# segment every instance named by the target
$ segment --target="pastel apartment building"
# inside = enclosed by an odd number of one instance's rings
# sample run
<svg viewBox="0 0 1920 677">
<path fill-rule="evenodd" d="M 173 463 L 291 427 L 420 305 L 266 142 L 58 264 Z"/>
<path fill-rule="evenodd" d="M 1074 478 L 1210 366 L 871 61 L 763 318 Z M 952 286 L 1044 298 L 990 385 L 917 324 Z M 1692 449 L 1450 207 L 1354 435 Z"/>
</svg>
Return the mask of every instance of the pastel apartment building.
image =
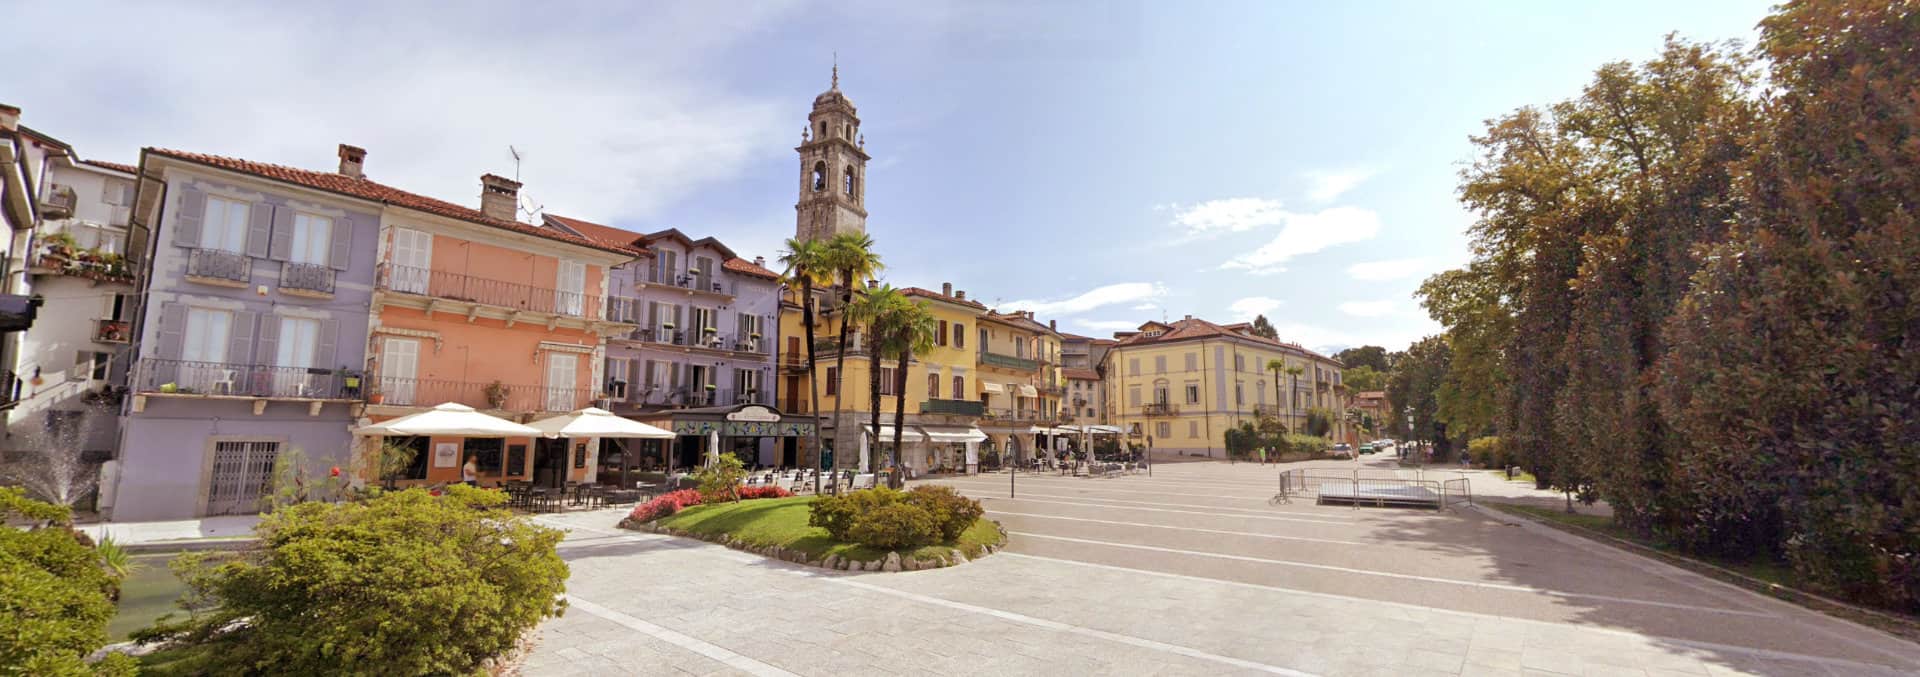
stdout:
<svg viewBox="0 0 1920 677">
<path fill-rule="evenodd" d="M 603 369 L 610 410 L 687 434 L 666 449 L 635 440 L 642 465 L 666 465 L 683 468 L 699 464 L 709 442 L 696 434 L 707 411 L 750 405 L 774 406 L 775 363 L 782 339 L 779 324 L 780 276 L 766 268 L 764 258 L 745 259 L 713 237 L 695 239 L 674 228 L 643 234 L 549 213 L 544 222 L 550 228 L 630 248 L 640 257 L 611 270 L 611 307 L 616 319 L 635 325 L 630 331 L 609 336 Z M 769 435 L 723 435 L 724 451 L 739 454 L 748 465 L 796 465 L 798 450 L 795 436 Z"/>
</svg>

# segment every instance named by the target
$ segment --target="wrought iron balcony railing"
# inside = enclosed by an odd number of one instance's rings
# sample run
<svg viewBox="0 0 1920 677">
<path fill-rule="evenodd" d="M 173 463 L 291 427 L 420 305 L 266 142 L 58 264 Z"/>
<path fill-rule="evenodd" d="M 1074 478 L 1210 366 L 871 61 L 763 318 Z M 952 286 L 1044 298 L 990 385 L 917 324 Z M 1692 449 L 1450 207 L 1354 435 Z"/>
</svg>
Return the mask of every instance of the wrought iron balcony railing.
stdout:
<svg viewBox="0 0 1920 677">
<path fill-rule="evenodd" d="M 290 262 L 285 262 L 282 266 L 282 270 L 279 284 L 279 288 L 326 294 L 333 294 L 335 287 L 335 271 L 327 265 Z"/>
<path fill-rule="evenodd" d="M 211 249 L 194 249 L 190 251 L 186 277 L 244 283 L 250 282 L 252 262 L 248 256 L 242 253 Z"/>
<path fill-rule="evenodd" d="M 382 290 L 478 304 L 507 309 L 593 319 L 598 319 L 604 311 L 600 296 L 402 265 L 381 263 L 378 271 L 377 286 Z"/>
<path fill-rule="evenodd" d="M 938 399 L 930 399 L 922 402 L 920 410 L 921 414 L 940 414 L 970 416 L 983 416 L 987 412 L 983 403 L 972 400 Z"/>
<path fill-rule="evenodd" d="M 1178 412 L 1178 407 L 1169 403 L 1149 403 L 1142 407 L 1143 414 L 1149 416 L 1163 416 L 1176 415 Z"/>
<path fill-rule="evenodd" d="M 978 353 L 979 361 L 982 365 L 993 366 L 1026 371 L 1039 370 L 1040 362 L 1036 360 L 1006 355 L 983 350 Z"/>
<path fill-rule="evenodd" d="M 641 386 L 628 388 L 629 397 L 624 400 L 640 406 L 684 407 L 725 406 L 743 404 L 771 404 L 772 393 L 764 390 L 746 390 L 723 388 L 707 389 L 701 386 Z"/>
<path fill-rule="evenodd" d="M 360 399 L 362 390 L 360 376 L 322 368 L 286 367 L 144 358 L 136 364 L 129 389 L 137 393 L 238 396 L 280 399 L 345 400 Z"/>
<path fill-rule="evenodd" d="M 93 333 L 93 341 L 101 343 L 113 343 L 122 344 L 130 342 L 131 334 L 131 323 L 124 320 L 96 319 L 95 324 L 95 329 Z"/>
<path fill-rule="evenodd" d="M 515 412 L 570 412 L 590 405 L 597 394 L 597 389 L 566 386 L 551 386 L 389 377 L 375 377 L 373 381 L 376 387 L 368 395 L 368 402 L 387 405 L 428 407 L 448 402 L 463 404 L 480 409 L 501 410 Z"/>
</svg>

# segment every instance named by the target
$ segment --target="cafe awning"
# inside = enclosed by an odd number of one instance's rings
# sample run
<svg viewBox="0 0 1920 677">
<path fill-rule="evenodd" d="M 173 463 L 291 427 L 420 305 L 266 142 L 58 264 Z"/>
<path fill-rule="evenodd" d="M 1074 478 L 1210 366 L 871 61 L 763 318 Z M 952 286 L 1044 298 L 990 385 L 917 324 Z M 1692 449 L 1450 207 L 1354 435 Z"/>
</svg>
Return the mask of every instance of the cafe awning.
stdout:
<svg viewBox="0 0 1920 677">
<path fill-rule="evenodd" d="M 1017 385 L 1021 396 L 1030 397 L 1037 397 L 1039 393 L 1035 386 L 1026 384 Z"/>
<path fill-rule="evenodd" d="M 925 436 L 911 425 L 901 430 L 901 439 L 903 443 L 912 442 L 920 442 L 925 440 Z M 884 424 L 879 427 L 878 441 L 890 443 L 894 439 L 895 429 L 893 425 Z M 859 426 L 862 430 L 872 434 L 873 427 L 869 424 Z"/>
<path fill-rule="evenodd" d="M 975 427 L 935 426 L 919 426 L 930 441 L 937 443 L 955 443 L 980 442 L 988 439 L 987 434 Z"/>
<path fill-rule="evenodd" d="M 529 426 L 540 430 L 548 437 L 594 437 L 667 439 L 675 437 L 673 432 L 618 416 L 607 410 L 589 407 L 567 414 L 533 422 Z"/>
<path fill-rule="evenodd" d="M 456 403 L 443 403 L 429 410 L 354 429 L 354 434 L 369 436 L 451 436 L 493 438 L 518 437 L 538 437 L 544 435 L 542 430 L 476 411 L 471 407 Z"/>
</svg>

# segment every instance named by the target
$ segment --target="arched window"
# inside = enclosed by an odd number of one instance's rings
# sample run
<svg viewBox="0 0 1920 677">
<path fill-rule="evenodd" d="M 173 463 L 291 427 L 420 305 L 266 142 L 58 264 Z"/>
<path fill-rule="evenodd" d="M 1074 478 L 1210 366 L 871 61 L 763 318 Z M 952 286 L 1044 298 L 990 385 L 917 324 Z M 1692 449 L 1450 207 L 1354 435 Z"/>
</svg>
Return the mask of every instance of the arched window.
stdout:
<svg viewBox="0 0 1920 677">
<path fill-rule="evenodd" d="M 855 170 L 852 166 L 848 166 L 845 170 L 844 181 L 844 192 L 850 197 L 854 196 L 856 192 L 856 181 Z"/>
<path fill-rule="evenodd" d="M 827 135 L 828 125 L 824 120 L 819 123 L 820 127 L 820 137 L 824 139 Z"/>
<path fill-rule="evenodd" d="M 826 180 L 826 166 L 823 161 L 815 163 L 813 174 L 813 183 L 812 190 L 817 192 L 825 190 Z"/>
</svg>

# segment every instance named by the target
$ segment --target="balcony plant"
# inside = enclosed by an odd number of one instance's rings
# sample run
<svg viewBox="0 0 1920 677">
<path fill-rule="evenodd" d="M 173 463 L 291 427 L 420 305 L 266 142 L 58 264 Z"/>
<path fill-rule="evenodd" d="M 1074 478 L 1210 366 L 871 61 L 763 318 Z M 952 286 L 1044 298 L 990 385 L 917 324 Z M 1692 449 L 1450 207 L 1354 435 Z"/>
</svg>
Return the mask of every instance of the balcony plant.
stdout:
<svg viewBox="0 0 1920 677">
<path fill-rule="evenodd" d="M 502 409 L 508 400 L 508 390 L 501 380 L 495 380 L 484 387 L 484 395 L 491 409 Z"/>
</svg>

